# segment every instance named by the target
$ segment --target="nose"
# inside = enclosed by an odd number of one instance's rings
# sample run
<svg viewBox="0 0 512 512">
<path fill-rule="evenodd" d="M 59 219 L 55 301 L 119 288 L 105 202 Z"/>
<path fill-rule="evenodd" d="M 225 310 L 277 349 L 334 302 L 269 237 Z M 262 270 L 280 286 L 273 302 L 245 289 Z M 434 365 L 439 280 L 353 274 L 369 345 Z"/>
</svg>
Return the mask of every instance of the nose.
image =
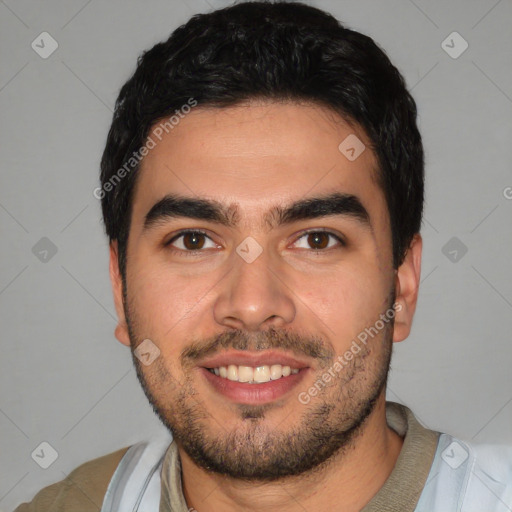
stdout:
<svg viewBox="0 0 512 512">
<path fill-rule="evenodd" d="M 224 326 L 249 331 L 256 331 L 265 329 L 270 327 L 281 328 L 293 322 L 296 312 L 293 290 L 286 282 L 286 277 L 275 261 L 273 266 L 271 259 L 265 250 L 255 260 L 249 263 L 237 254 L 233 254 L 234 264 L 231 271 L 227 274 L 226 278 L 219 283 L 219 293 L 214 306 L 214 316 L 217 323 Z"/>
</svg>

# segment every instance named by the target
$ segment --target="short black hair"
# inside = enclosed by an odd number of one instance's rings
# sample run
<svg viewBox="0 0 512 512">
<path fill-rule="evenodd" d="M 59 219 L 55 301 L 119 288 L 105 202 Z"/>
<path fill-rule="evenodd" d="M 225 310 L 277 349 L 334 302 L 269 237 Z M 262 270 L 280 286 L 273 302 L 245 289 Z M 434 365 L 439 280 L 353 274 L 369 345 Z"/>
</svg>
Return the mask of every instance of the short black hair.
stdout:
<svg viewBox="0 0 512 512">
<path fill-rule="evenodd" d="M 378 181 L 386 199 L 391 225 L 394 267 L 398 268 L 421 225 L 424 197 L 424 157 L 421 137 L 416 124 L 417 108 L 414 100 L 407 90 L 404 79 L 385 53 L 370 37 L 345 27 L 329 13 L 300 2 L 255 1 L 240 3 L 208 13 L 195 15 L 171 34 L 167 41 L 159 43 L 139 56 L 134 74 L 121 88 L 101 162 L 101 189 L 99 189 L 106 232 L 111 242 L 117 240 L 120 271 L 125 278 L 127 244 L 140 152 L 153 125 L 194 101 L 205 107 L 230 107 L 252 99 L 307 102 L 327 107 L 351 123 L 356 122 L 364 129 L 378 160 Z"/>
</svg>

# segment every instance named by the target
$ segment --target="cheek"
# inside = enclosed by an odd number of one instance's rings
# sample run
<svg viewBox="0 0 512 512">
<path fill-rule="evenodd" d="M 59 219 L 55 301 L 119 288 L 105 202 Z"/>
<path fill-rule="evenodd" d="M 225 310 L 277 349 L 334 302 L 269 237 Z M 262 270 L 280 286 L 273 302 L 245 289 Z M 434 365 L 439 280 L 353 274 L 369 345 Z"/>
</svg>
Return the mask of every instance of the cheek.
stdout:
<svg viewBox="0 0 512 512">
<path fill-rule="evenodd" d="M 197 322 L 199 318 L 204 318 L 204 308 L 207 303 L 208 292 L 216 284 L 212 273 L 193 277 L 186 275 L 182 275 L 162 265 L 151 263 L 148 256 L 144 265 L 137 265 L 137 260 L 133 260 L 129 275 L 129 286 L 128 290 L 132 314 L 136 320 L 138 334 L 152 339 L 159 340 L 158 344 L 169 346 L 177 346 L 169 340 L 181 340 L 190 327 L 190 322 Z"/>
<path fill-rule="evenodd" d="M 321 321 L 328 329 L 327 335 L 331 338 L 336 348 L 342 349 L 346 345 L 350 345 L 351 340 L 367 327 L 373 325 L 387 305 L 387 292 L 381 274 L 377 271 L 371 272 L 367 266 L 363 271 L 361 267 L 345 265 L 345 267 L 331 273 L 328 278 L 320 280 L 304 277 L 303 286 L 307 287 L 308 291 L 305 296 L 309 307 L 314 311 Z"/>
</svg>

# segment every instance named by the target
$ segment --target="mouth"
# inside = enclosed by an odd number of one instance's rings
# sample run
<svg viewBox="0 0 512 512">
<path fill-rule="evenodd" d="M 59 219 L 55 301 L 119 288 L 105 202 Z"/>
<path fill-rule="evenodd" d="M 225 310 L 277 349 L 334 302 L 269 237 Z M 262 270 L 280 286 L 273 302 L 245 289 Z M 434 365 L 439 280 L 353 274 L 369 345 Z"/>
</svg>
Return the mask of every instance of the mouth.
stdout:
<svg viewBox="0 0 512 512">
<path fill-rule="evenodd" d="M 270 351 L 263 353 L 252 353 L 245 352 L 228 352 L 220 354 L 201 363 L 199 369 L 208 384 L 217 393 L 239 404 L 262 404 L 271 402 L 283 397 L 292 391 L 305 376 L 310 368 L 308 363 L 289 355 Z"/>
<path fill-rule="evenodd" d="M 229 366 L 223 366 L 212 368 L 206 368 L 213 374 L 220 377 L 234 382 L 257 383 L 263 383 L 273 381 L 287 377 L 292 374 L 298 374 L 299 368 L 292 368 L 287 365 L 275 364 L 270 366 L 266 365 L 254 367 L 230 364 Z"/>
</svg>

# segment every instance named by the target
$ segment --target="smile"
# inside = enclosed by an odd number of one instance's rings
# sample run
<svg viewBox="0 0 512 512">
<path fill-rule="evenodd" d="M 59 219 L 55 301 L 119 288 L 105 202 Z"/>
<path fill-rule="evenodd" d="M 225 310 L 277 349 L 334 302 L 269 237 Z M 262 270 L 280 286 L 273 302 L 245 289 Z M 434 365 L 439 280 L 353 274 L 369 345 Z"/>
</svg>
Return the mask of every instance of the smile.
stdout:
<svg viewBox="0 0 512 512">
<path fill-rule="evenodd" d="M 197 369 L 207 385 L 216 395 L 240 404 L 263 404 L 293 396 L 293 392 L 311 371 L 312 360 L 280 350 L 250 351 L 227 350 L 197 361 Z"/>
<path fill-rule="evenodd" d="M 208 368 L 209 371 L 220 377 L 231 381 L 255 384 L 273 381 L 299 373 L 299 368 L 293 368 L 287 365 L 276 364 L 270 365 L 264 365 L 255 367 L 231 364 L 230 365 L 212 368 Z"/>
</svg>

